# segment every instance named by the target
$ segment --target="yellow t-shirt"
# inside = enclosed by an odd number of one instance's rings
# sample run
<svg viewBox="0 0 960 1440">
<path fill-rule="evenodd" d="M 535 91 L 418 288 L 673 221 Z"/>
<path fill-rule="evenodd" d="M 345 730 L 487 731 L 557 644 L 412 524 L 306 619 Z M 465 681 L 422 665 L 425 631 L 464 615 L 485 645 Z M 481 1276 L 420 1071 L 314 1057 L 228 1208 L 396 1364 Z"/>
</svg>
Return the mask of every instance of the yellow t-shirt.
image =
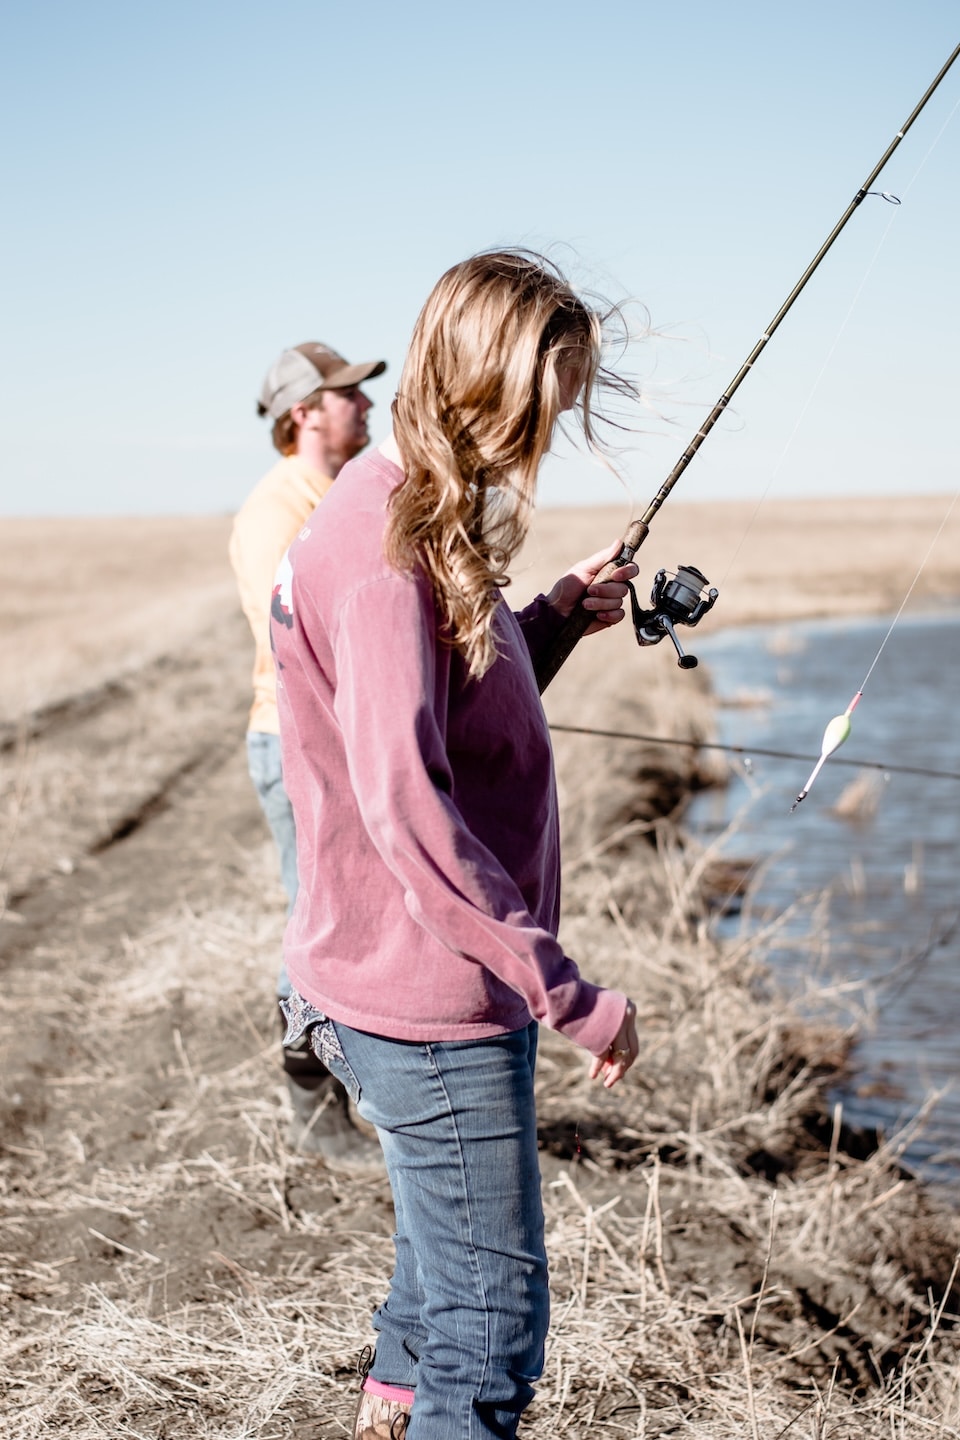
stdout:
<svg viewBox="0 0 960 1440">
<path fill-rule="evenodd" d="M 254 699 L 248 723 L 249 730 L 279 734 L 275 674 L 269 634 L 271 597 L 277 568 L 284 552 L 333 483 L 332 478 L 312 468 L 296 455 L 282 458 L 256 486 L 234 519 L 228 554 L 238 582 L 242 608 L 250 625 L 256 647 L 253 674 Z"/>
</svg>

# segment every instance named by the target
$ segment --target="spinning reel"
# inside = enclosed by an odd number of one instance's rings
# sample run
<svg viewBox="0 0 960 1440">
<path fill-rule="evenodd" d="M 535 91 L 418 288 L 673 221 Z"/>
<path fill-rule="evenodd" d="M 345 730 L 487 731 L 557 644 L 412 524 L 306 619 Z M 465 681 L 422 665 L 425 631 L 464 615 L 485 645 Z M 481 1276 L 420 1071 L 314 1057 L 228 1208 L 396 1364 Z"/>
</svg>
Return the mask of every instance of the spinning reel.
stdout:
<svg viewBox="0 0 960 1440">
<path fill-rule="evenodd" d="M 713 587 L 706 589 L 709 583 L 704 575 L 693 566 L 679 566 L 673 577 L 663 568 L 657 572 L 651 594 L 651 610 L 643 610 L 639 605 L 633 583 L 629 582 L 632 617 L 637 640 L 640 647 L 657 644 L 668 635 L 677 651 L 679 668 L 694 669 L 699 663 L 696 657 L 685 653 L 675 632 L 675 625 L 695 626 L 717 601 L 719 591 Z"/>
</svg>

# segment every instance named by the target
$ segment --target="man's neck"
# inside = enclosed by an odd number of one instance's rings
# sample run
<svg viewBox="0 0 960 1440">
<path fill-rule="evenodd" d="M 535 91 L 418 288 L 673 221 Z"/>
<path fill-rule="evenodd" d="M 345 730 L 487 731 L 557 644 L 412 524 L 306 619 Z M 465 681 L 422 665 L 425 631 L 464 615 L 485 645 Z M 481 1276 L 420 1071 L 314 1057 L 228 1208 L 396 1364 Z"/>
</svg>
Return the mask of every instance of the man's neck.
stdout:
<svg viewBox="0 0 960 1440">
<path fill-rule="evenodd" d="M 301 429 L 298 434 L 298 439 L 294 454 L 310 467 L 331 478 L 335 478 L 345 463 L 344 458 L 330 451 L 316 432 Z"/>
</svg>

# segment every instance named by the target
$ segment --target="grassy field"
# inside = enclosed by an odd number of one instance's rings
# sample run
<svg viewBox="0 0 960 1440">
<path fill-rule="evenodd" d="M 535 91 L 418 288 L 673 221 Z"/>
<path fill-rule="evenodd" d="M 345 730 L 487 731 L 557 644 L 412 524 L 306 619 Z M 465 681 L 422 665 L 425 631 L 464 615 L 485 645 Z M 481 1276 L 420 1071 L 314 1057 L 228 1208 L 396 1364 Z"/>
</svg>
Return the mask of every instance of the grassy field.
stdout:
<svg viewBox="0 0 960 1440">
<path fill-rule="evenodd" d="M 385 1180 L 359 1180 L 289 1151 L 272 993 L 284 919 L 276 862 L 245 768 L 243 745 L 251 649 L 226 562 L 226 518 L 181 520 L 7 521 L 0 542 L 6 662 L 0 675 L 3 990 L 0 994 L 0 1410 L 10 1438 L 340 1440 L 349 1435 L 357 1356 L 390 1268 L 391 1205 Z M 522 1432 L 530 1440 L 650 1436 L 916 1440 L 960 1435 L 959 1220 L 944 1198 L 924 1189 L 899 1164 L 906 1138 L 854 1135 L 824 1099 L 856 1036 L 830 1022 L 828 996 L 811 1023 L 811 997 L 778 994 L 764 963 L 765 934 L 718 941 L 709 920 L 718 862 L 683 835 L 682 808 L 691 788 L 723 779 L 716 762 L 667 744 L 606 747 L 590 736 L 557 735 L 565 849 L 564 945 L 591 978 L 625 987 L 639 1000 L 644 1052 L 628 1083 L 607 1094 L 587 1085 L 583 1055 L 545 1035 L 539 1077 L 542 1162 L 555 1309 L 546 1372 Z M 706 626 L 815 615 L 887 613 L 900 604 L 947 508 L 942 497 L 812 504 L 677 506 L 664 511 L 641 554 L 642 590 L 660 565 L 696 564 L 722 592 Z M 554 723 L 628 728 L 684 740 L 709 739 L 713 720 L 707 671 L 680 673 L 666 645 L 639 653 L 626 627 L 581 645 L 545 697 Z M 516 573 L 518 602 L 624 529 L 621 513 L 544 511 Z M 913 593 L 916 605 L 958 603 L 957 519 L 940 539 Z M 829 943 L 815 896 L 808 904 L 811 956 Z"/>
</svg>

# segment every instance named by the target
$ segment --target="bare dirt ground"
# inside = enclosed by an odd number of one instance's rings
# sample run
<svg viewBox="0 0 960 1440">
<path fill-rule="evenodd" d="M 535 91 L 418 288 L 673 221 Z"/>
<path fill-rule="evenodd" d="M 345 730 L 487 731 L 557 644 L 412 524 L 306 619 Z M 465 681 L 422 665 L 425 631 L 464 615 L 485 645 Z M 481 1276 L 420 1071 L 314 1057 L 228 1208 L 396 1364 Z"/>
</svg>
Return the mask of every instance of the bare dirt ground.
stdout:
<svg viewBox="0 0 960 1440">
<path fill-rule="evenodd" d="M 285 1149 L 286 1100 L 279 1070 L 272 991 L 284 910 L 273 853 L 246 771 L 243 745 L 251 648 L 226 561 L 226 518 L 184 520 L 6 521 L 0 539 L 4 664 L 0 682 L 0 817 L 2 989 L 0 996 L 0 1410 L 9 1436 L 281 1437 L 340 1440 L 348 1434 L 353 1364 L 389 1268 L 391 1209 L 385 1182 L 353 1179 Z M 526 1435 L 957 1435 L 960 1409 L 953 1340 L 955 1220 L 898 1169 L 896 1143 L 858 1160 L 823 1109 L 822 1091 L 850 1037 L 809 1031 L 769 988 L 756 950 L 722 951 L 709 940 L 697 898 L 700 861 L 661 818 L 712 771 L 690 751 L 606 749 L 588 736 L 557 736 L 567 861 L 566 944 L 595 978 L 629 986 L 640 1002 L 650 1048 L 631 1090 L 599 1097 L 584 1086 L 582 1058 L 547 1036 L 541 1072 L 542 1139 L 556 1312 L 548 1369 Z M 665 509 L 640 556 L 643 585 L 660 565 L 697 564 L 723 592 L 711 623 L 892 611 L 900 603 L 947 508 L 943 498 L 766 505 L 755 520 L 738 504 Z M 685 739 L 708 738 L 711 718 L 704 674 L 680 675 L 665 644 L 640 656 L 627 629 L 582 644 L 546 696 L 550 719 L 568 724 L 616 723 Z M 518 602 L 624 529 L 620 512 L 545 511 L 516 573 Z M 957 603 L 957 519 L 944 531 L 915 589 L 916 604 Z"/>
</svg>

